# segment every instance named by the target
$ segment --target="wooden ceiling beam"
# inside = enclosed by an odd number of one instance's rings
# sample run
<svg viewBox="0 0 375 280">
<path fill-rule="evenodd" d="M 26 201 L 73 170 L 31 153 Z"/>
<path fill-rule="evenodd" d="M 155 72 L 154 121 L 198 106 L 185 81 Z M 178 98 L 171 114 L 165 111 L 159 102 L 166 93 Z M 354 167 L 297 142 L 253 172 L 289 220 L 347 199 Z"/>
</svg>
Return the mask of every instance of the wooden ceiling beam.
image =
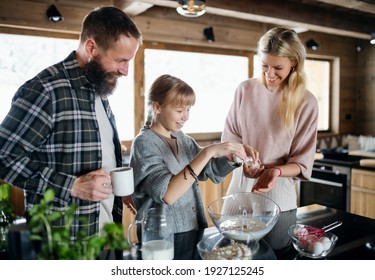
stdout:
<svg viewBox="0 0 375 280">
<path fill-rule="evenodd" d="M 241 19 L 273 25 L 281 25 L 296 29 L 309 30 L 324 33 L 369 40 L 375 25 L 375 17 L 367 16 L 360 17 L 350 13 L 344 14 L 338 9 L 323 8 L 319 6 L 312 6 L 312 2 L 322 2 L 324 7 L 327 3 L 338 6 L 338 3 L 347 3 L 352 6 L 356 5 L 356 9 L 366 9 L 370 12 L 373 5 L 360 6 L 359 0 L 336 1 L 332 0 L 300 1 L 278 1 L 276 5 L 274 0 L 238 0 L 234 1 L 220 0 L 208 0 L 207 5 L 207 13 L 217 15 Z M 86 1 L 64 0 L 59 0 L 56 5 L 66 20 L 56 23 L 48 21 L 45 12 L 49 5 L 55 1 L 44 0 L 36 1 L 14 0 L 10 1 L 0 1 L 0 26 L 5 27 L 41 30 L 64 33 L 79 34 L 82 20 L 87 13 L 100 4 L 105 5 L 112 4 L 134 15 L 141 14 L 152 6 L 161 6 L 176 9 L 178 1 L 164 0 L 107 0 L 103 1 L 95 0 Z"/>
<path fill-rule="evenodd" d="M 41 31 L 74 34 L 79 34 L 83 18 L 92 8 L 72 6 L 68 6 L 61 4 L 57 6 L 60 13 L 64 16 L 64 20 L 59 22 L 52 22 L 47 19 L 46 11 L 51 4 L 44 2 L 13 0 L 11 1 L 0 1 L 0 27 L 11 28 L 15 28 Z"/>
<path fill-rule="evenodd" d="M 364 2 L 365 1 L 353 0 L 316 0 L 314 1 L 321 2 L 327 4 L 333 5 L 345 8 L 352 9 L 367 13 L 374 14 L 375 14 L 375 5 Z"/>
<path fill-rule="evenodd" d="M 293 28 L 301 28 L 313 31 L 363 39 L 370 39 L 373 26 L 375 26 L 375 18 L 370 19 L 362 17 L 355 17 L 352 15 L 345 15 L 333 9 L 326 9 L 307 4 L 310 1 L 297 1 L 292 3 L 285 1 L 278 1 L 277 5 L 274 0 L 238 0 L 234 1 L 220 0 L 208 0 L 207 5 L 206 12 L 212 14 L 277 25 L 287 26 Z M 159 6 L 177 8 L 177 1 L 163 0 L 134 0 L 133 2 L 141 2 Z M 349 0 L 340 2 L 343 3 L 356 4 L 357 10 L 360 6 L 359 1 Z M 333 5 L 341 1 L 328 0 L 326 2 Z M 367 6 L 361 6 L 367 8 L 371 11 L 369 7 L 374 8 L 374 4 Z M 323 0 L 318 1 L 325 2 Z"/>
</svg>

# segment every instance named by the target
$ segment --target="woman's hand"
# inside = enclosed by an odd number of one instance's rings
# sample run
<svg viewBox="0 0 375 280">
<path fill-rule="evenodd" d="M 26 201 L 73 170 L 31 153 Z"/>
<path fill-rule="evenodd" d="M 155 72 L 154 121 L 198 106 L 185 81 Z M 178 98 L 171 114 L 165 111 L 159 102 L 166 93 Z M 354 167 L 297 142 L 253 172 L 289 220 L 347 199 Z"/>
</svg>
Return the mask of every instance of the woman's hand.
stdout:
<svg viewBox="0 0 375 280">
<path fill-rule="evenodd" d="M 259 193 L 263 193 L 268 192 L 276 185 L 277 179 L 280 175 L 280 171 L 276 168 L 269 168 L 263 170 L 260 175 L 252 189 L 252 192 Z"/>
<path fill-rule="evenodd" d="M 260 159 L 259 158 L 259 152 L 251 146 L 244 144 L 244 148 L 246 152 L 248 160 L 245 160 L 243 166 L 243 170 L 244 176 L 251 178 L 258 178 L 262 173 L 264 169 L 264 167 L 261 163 Z"/>
</svg>

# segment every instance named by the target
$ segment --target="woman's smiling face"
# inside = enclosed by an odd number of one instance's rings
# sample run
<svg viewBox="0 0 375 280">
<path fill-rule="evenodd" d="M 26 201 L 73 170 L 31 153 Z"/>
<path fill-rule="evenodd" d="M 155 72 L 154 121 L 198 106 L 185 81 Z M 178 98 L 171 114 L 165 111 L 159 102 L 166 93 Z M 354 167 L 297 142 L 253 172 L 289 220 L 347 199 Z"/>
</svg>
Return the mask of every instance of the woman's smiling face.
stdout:
<svg viewBox="0 0 375 280">
<path fill-rule="evenodd" d="M 288 76 L 295 65 L 295 63 L 289 60 L 289 58 L 271 55 L 262 53 L 260 56 L 260 60 L 262 68 L 262 72 L 264 75 L 267 88 L 271 91 L 276 92 L 278 91 L 285 80 Z"/>
</svg>

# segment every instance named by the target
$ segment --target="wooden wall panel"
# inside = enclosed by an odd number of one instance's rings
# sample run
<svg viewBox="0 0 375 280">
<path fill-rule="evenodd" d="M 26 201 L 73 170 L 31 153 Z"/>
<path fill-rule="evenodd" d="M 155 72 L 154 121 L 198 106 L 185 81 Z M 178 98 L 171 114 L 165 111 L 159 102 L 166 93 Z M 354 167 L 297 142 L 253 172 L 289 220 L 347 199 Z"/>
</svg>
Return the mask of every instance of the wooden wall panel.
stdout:
<svg viewBox="0 0 375 280">
<path fill-rule="evenodd" d="M 358 134 L 356 105 L 357 97 L 357 83 L 360 78 L 358 75 L 358 66 L 356 46 L 365 42 L 362 40 L 318 33 L 307 32 L 300 34 L 300 38 L 304 42 L 310 38 L 312 38 L 320 44 L 320 48 L 317 51 L 307 50 L 308 56 L 315 57 L 315 56 L 319 57 L 337 60 L 337 69 L 339 72 L 339 76 L 335 77 L 333 83 L 338 83 L 338 88 L 333 90 L 333 94 L 338 96 L 333 99 L 334 120 L 333 129 L 331 132 L 338 134 Z"/>
<path fill-rule="evenodd" d="M 358 80 L 357 78 L 358 90 L 356 104 L 356 109 L 358 133 L 366 135 L 375 135 L 375 45 L 370 45 L 367 41 L 363 46 L 363 51 L 358 54 Z"/>
</svg>

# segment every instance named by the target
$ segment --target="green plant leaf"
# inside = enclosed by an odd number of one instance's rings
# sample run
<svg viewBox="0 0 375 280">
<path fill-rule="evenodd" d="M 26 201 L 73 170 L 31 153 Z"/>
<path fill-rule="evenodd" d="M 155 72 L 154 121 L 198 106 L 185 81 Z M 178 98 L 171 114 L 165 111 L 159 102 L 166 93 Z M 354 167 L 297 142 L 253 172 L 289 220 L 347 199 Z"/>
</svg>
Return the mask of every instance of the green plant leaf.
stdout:
<svg viewBox="0 0 375 280">
<path fill-rule="evenodd" d="M 32 232 L 31 240 L 38 240 L 42 241 L 41 249 L 38 256 L 39 259 L 49 259 L 92 260 L 98 258 L 103 248 L 107 248 L 111 250 L 126 250 L 131 248 L 125 238 L 124 230 L 121 224 L 110 223 L 104 225 L 102 234 L 99 236 L 87 237 L 87 231 L 83 230 L 78 232 L 76 240 L 73 243 L 70 239 L 70 233 L 75 211 L 78 209 L 78 206 L 73 204 L 66 208 L 61 212 L 51 212 L 51 203 L 54 198 L 54 191 L 51 189 L 47 189 L 42 200 L 30 210 L 30 214 L 31 218 L 29 224 L 30 231 Z M 63 218 L 63 226 L 56 227 L 52 225 Z"/>
<path fill-rule="evenodd" d="M 5 183 L 5 184 L 0 185 L 0 201 L 9 200 L 11 195 L 12 187 L 10 184 Z"/>
<path fill-rule="evenodd" d="M 54 212 L 50 214 L 50 216 L 49 214 L 47 218 L 49 222 L 53 222 L 58 220 L 62 218 L 64 217 L 62 216 L 64 216 L 62 212 Z"/>
<path fill-rule="evenodd" d="M 44 194 L 44 199 L 46 203 L 47 203 L 51 202 L 54 198 L 55 197 L 55 193 L 54 193 L 53 189 L 47 189 L 45 193 Z"/>
</svg>

